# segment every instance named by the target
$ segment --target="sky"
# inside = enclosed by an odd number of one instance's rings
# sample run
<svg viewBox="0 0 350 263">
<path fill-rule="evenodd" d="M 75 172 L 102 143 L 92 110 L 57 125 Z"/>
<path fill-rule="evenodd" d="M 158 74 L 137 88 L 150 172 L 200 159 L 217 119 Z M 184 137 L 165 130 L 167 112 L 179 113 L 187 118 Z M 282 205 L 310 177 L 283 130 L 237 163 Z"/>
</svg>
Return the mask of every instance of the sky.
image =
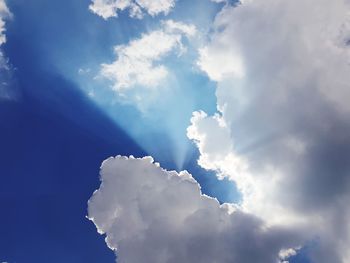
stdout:
<svg viewBox="0 0 350 263">
<path fill-rule="evenodd" d="M 350 106 L 350 2 L 346 0 L 263 0 L 59 0 L 0 0 L 0 262 L 13 263 L 29 262 L 170 263 L 253 263 L 350 263 L 350 208 Z"/>
</svg>

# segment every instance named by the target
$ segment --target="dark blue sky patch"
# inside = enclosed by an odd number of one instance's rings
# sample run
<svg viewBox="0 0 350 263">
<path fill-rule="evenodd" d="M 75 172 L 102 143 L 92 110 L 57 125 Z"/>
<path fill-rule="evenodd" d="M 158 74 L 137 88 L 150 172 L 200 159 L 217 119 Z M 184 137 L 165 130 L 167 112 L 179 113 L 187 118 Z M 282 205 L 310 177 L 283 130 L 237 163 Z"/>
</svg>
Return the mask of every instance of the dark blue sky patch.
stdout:
<svg viewBox="0 0 350 263">
<path fill-rule="evenodd" d="M 113 262 L 115 256 L 105 245 L 103 238 L 96 234 L 95 226 L 86 219 L 86 203 L 92 193 L 99 185 L 98 174 L 101 161 L 109 156 L 120 154 L 141 156 L 145 154 L 114 124 L 85 99 L 85 96 L 81 94 L 63 79 L 45 74 L 45 80 L 31 76 L 26 78 L 26 72 L 21 72 L 16 76 L 20 79 L 22 90 L 22 100 L 15 103 L 1 103 L 0 108 L 0 143 L 2 147 L 0 154 L 1 179 L 0 190 L 0 201 L 5 212 L 1 215 L 0 237 L 1 256 L 11 262 Z M 57 104 L 69 101 L 74 107 L 57 107 Z M 51 89 L 52 99 L 40 93 Z M 35 88 L 37 92 L 30 92 Z M 43 104 L 42 97 L 46 98 Z"/>
</svg>

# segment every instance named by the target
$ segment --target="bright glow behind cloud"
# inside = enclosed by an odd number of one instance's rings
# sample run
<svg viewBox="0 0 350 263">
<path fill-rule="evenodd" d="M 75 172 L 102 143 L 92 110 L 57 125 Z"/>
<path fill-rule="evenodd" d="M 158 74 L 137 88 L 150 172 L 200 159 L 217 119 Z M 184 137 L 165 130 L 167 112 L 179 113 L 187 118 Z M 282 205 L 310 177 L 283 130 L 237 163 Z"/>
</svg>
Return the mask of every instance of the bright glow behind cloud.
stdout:
<svg viewBox="0 0 350 263">
<path fill-rule="evenodd" d="M 290 1 L 267 0 L 263 1 L 246 1 L 235 7 L 226 5 L 215 19 L 214 32 L 204 49 L 211 52 L 200 52 L 199 66 L 212 80 L 217 81 L 217 107 L 220 113 L 211 117 L 203 113 L 194 113 L 188 136 L 196 142 L 201 153 L 199 164 L 205 168 L 215 170 L 220 177 L 225 176 L 235 181 L 243 196 L 242 208 L 263 218 L 270 224 L 281 223 L 293 227 L 301 223 L 309 224 L 310 240 L 316 232 L 320 240 L 312 255 L 314 262 L 349 262 L 350 231 L 348 204 L 350 200 L 350 174 L 349 157 L 350 151 L 349 90 L 350 76 L 350 51 L 349 2 L 344 0 L 328 1 L 324 0 Z M 237 74 L 236 57 L 244 61 L 244 74 Z"/>
<path fill-rule="evenodd" d="M 104 22 L 109 33 L 103 33 L 108 40 L 111 35 L 116 39 L 106 44 L 102 41 L 98 48 L 100 54 L 105 54 L 101 58 L 84 65 L 80 62 L 73 70 L 78 73 L 80 68 L 85 69 L 90 68 L 90 72 L 82 74 L 82 69 L 77 79 L 80 86 L 90 97 L 104 111 L 142 148 L 156 159 L 164 161 L 175 162 L 178 169 L 182 169 L 188 155 L 193 154 L 193 146 L 186 136 L 186 130 L 193 111 L 201 108 L 213 113 L 215 109 L 214 83 L 208 82 L 205 74 L 198 74 L 198 69 L 195 64 L 198 44 L 203 33 L 208 30 L 207 25 L 211 23 L 213 15 L 218 9 L 217 5 L 208 1 L 197 0 L 190 3 L 180 2 L 170 14 L 173 20 L 161 20 L 148 16 L 142 21 L 134 20 L 124 16 Z M 194 14 L 190 8 L 194 4 L 202 12 Z M 71 63 L 65 63 L 61 68 L 65 71 L 70 67 Z M 102 29 L 93 27 L 92 31 L 99 35 Z M 191 89 L 193 85 L 200 87 L 200 89 Z M 115 56 L 109 54 L 113 49 Z M 111 45 L 118 43 L 112 50 Z M 97 64 L 104 65 L 97 69 Z M 91 52 L 97 53 L 95 47 Z M 181 17 L 183 22 L 176 21 Z M 148 1 L 153 4 L 158 1 Z M 101 20 L 97 23 L 104 24 Z"/>
<path fill-rule="evenodd" d="M 176 163 L 177 168 L 181 169 L 190 150 L 191 146 L 186 137 L 185 132 L 192 112 L 195 108 L 198 100 L 187 89 L 191 82 L 191 68 L 194 64 L 184 55 L 194 51 L 191 41 L 197 37 L 197 30 L 194 25 L 170 20 L 161 21 L 160 26 L 123 45 L 119 45 L 114 48 L 116 57 L 110 64 L 102 63 L 100 71 L 95 79 L 95 83 L 101 84 L 98 89 L 94 87 L 93 99 L 104 103 L 103 108 L 108 108 L 113 119 L 147 152 L 157 158 L 161 156 Z M 123 115 L 118 108 L 120 104 L 130 110 L 123 109 Z M 160 135 L 163 140 L 158 139 Z M 181 101 L 179 105 L 179 97 Z"/>
<path fill-rule="evenodd" d="M 349 2 L 344 0 L 252 1 L 233 6 L 226 4 L 216 17 L 208 41 L 198 51 L 197 65 L 217 86 L 216 92 L 218 113 L 211 116 L 202 111 L 195 111 L 186 135 L 196 143 L 200 152 L 199 165 L 208 170 L 214 170 L 219 178 L 227 177 L 235 182 L 243 197 L 242 204 L 231 214 L 225 212 L 211 199 L 201 196 L 195 182 L 185 173 L 186 181 L 178 174 L 162 170 L 149 159 L 118 158 L 109 160 L 102 166 L 102 184 L 89 203 L 89 215 L 101 233 L 106 233 L 109 246 L 128 262 L 144 261 L 151 262 L 200 262 L 279 262 L 296 253 L 292 248 L 303 246 L 305 239 L 312 240 L 318 238 L 317 247 L 312 250 L 312 259 L 319 263 L 346 263 L 350 261 L 348 249 L 350 245 L 349 233 L 350 171 L 349 159 L 350 154 L 349 87 L 350 34 L 349 19 Z M 169 21 L 161 30 L 153 31 L 117 49 L 117 60 L 110 65 L 110 73 L 105 76 L 111 80 L 117 93 L 127 90 L 155 90 L 162 95 L 153 97 L 152 104 L 165 103 L 162 90 L 149 88 L 170 79 L 170 68 L 160 64 L 160 60 L 174 50 L 183 50 L 182 36 L 189 36 L 191 31 L 185 24 Z M 262 228 L 268 236 L 275 227 L 289 232 L 273 231 L 274 247 L 256 247 L 255 244 L 271 244 L 259 235 Z M 178 123 L 177 113 L 168 116 L 167 123 L 176 128 L 168 134 L 176 134 Z M 237 218 L 236 214 L 244 214 L 248 223 L 251 218 L 261 223 L 247 227 Z M 184 104 L 182 98 L 187 98 L 185 91 L 175 106 L 181 108 Z M 141 92 L 141 106 L 151 97 Z M 126 232 L 130 222 L 136 227 L 133 233 Z M 256 237 L 245 229 L 258 229 Z M 244 241 L 234 239 L 241 234 L 248 237 Z M 129 65 L 121 76 L 123 64 Z M 222 253 L 215 243 L 225 248 Z M 119 67 L 114 70 L 113 65 L 119 63 Z M 193 222 L 192 215 L 199 215 Z M 237 228 L 231 228 L 231 224 L 236 224 Z M 173 213 L 179 216 L 174 220 Z"/>
</svg>

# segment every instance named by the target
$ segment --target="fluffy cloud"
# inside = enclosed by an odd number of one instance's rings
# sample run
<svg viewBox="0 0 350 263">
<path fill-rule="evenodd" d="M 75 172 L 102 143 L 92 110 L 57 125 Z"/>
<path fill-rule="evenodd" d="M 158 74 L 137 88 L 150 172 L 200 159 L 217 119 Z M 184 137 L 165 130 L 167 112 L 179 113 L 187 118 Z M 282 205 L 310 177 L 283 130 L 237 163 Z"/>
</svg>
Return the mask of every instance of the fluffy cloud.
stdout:
<svg viewBox="0 0 350 263">
<path fill-rule="evenodd" d="M 116 17 L 119 11 L 124 11 L 122 10 L 128 9 L 131 17 L 133 17 L 141 19 L 146 11 L 150 16 L 155 16 L 161 13 L 165 14 L 165 15 L 169 13 L 171 9 L 175 6 L 175 0 L 92 0 L 92 4 L 90 4 L 89 9 L 93 12 L 105 19 L 112 17 Z"/>
<path fill-rule="evenodd" d="M 167 67 L 160 63 L 166 56 L 175 51 L 180 55 L 186 50 L 182 42 L 183 37 L 193 37 L 196 32 L 196 28 L 192 25 L 185 24 L 181 22 L 176 22 L 172 20 L 162 21 L 161 29 L 153 31 L 147 34 L 143 34 L 140 38 L 131 41 L 126 45 L 119 45 L 114 48 L 117 58 L 112 64 L 102 64 L 101 76 L 109 80 L 113 83 L 113 89 L 120 93 L 124 92 L 125 90 L 132 89 L 139 87 L 148 88 L 152 88 L 159 87 L 167 77 L 169 73 Z"/>
<path fill-rule="evenodd" d="M 212 80 L 217 82 L 217 101 L 218 115 L 208 116 L 202 112 L 195 113 L 187 135 L 196 142 L 201 153 L 199 164 L 207 169 L 216 170 L 220 177 L 227 177 L 236 182 L 243 196 L 242 209 L 263 218 L 271 224 L 282 223 L 291 227 L 303 223 L 310 224 L 310 232 L 317 233 L 318 241 L 312 256 L 315 262 L 324 263 L 328 262 L 345 263 L 350 262 L 350 237 L 349 207 L 350 195 L 350 121 L 349 117 L 350 81 L 350 15 L 350 3 L 346 0 L 305 0 L 289 1 L 268 0 L 264 1 L 244 1 L 236 6 L 226 5 L 216 18 L 214 24 L 214 32 L 208 44 L 199 51 L 198 65 Z"/>
<path fill-rule="evenodd" d="M 95 191 L 88 204 L 88 216 L 95 224 L 100 234 L 106 234 L 106 241 L 109 247 L 118 253 L 118 262 L 138 263 L 140 262 L 165 263 L 221 262 L 249 262 L 276 263 L 286 259 L 295 252 L 294 248 L 304 239 L 297 228 L 292 231 L 281 226 L 267 226 L 259 218 L 243 212 L 228 204 L 220 205 L 217 200 L 201 194 L 199 184 L 186 172 L 165 171 L 150 157 L 139 159 L 118 156 L 106 160 L 101 166 L 101 187 Z"/>
</svg>

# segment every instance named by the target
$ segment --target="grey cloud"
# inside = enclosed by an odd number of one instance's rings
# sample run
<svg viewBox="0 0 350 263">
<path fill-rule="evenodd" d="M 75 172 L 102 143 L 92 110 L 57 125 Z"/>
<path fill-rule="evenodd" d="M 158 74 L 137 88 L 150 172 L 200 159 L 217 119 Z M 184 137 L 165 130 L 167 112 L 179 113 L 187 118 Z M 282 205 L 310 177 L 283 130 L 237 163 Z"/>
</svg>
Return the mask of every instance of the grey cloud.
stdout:
<svg viewBox="0 0 350 263">
<path fill-rule="evenodd" d="M 225 143 L 232 145 L 232 151 L 225 160 L 218 161 L 214 157 L 214 153 L 202 138 L 211 135 L 210 141 L 220 141 L 212 132 L 216 127 L 208 127 L 190 135 L 198 144 L 202 153 L 200 162 L 204 167 L 217 170 L 220 176 L 225 174 L 237 183 L 246 194 L 242 205 L 259 214 L 268 207 L 277 207 L 286 213 L 310 223 L 310 233 L 316 231 L 319 238 L 318 249 L 313 250 L 315 262 L 349 262 L 350 255 L 346 248 L 350 245 L 349 201 L 350 197 L 350 107 L 348 102 L 350 98 L 350 50 L 347 42 L 350 35 L 349 1 L 342 0 L 330 1 L 278 1 L 274 0 L 260 1 L 248 0 L 237 6 L 227 6 L 217 15 L 214 25 L 214 32 L 207 46 L 209 57 L 200 54 L 198 65 L 217 83 L 217 106 L 232 138 Z M 223 69 L 220 73 L 220 67 L 212 67 L 208 64 L 222 64 L 223 53 L 228 54 L 225 58 L 231 65 L 242 64 L 243 74 L 238 74 L 235 67 Z M 238 176 L 232 164 L 232 156 L 244 163 L 247 168 L 244 175 Z M 266 220 L 279 217 L 277 210 L 272 209 L 271 213 L 262 215 Z M 193 120 L 190 130 L 196 130 L 204 120 Z"/>
<path fill-rule="evenodd" d="M 291 229 L 280 226 L 269 227 L 258 217 L 246 213 L 227 204 L 220 206 L 216 200 L 200 194 L 200 185 L 186 172 L 179 173 L 166 171 L 154 164 L 152 158 L 148 157 L 141 159 L 118 157 L 105 160 L 101 168 L 101 185 L 89 201 L 89 217 L 95 224 L 99 232 L 106 234 L 106 241 L 110 248 L 116 250 L 119 262 L 173 263 L 178 262 L 189 263 L 198 262 L 219 263 L 230 262 L 256 262 L 267 263 L 280 262 L 279 252 L 283 249 L 293 248 L 302 244 L 304 238 L 301 229 Z"/>
</svg>

